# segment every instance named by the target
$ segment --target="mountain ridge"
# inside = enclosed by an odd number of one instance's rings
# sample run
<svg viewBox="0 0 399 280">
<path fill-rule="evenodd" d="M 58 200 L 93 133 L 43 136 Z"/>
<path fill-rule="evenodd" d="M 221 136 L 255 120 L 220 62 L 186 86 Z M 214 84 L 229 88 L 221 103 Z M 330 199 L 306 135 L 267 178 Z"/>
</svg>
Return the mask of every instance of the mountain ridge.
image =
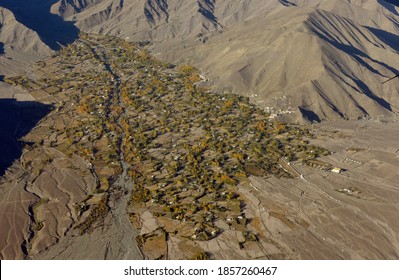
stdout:
<svg viewBox="0 0 399 280">
<path fill-rule="evenodd" d="M 300 120 L 303 110 L 312 111 L 320 120 L 327 119 L 390 118 L 397 115 L 399 100 L 397 93 L 399 82 L 395 80 L 383 86 L 381 82 L 398 74 L 397 58 L 399 41 L 399 12 L 393 1 L 354 0 L 318 1 L 299 0 L 285 1 L 272 0 L 228 1 L 201 0 L 195 1 L 152 0 L 116 1 L 112 0 L 56 0 L 46 2 L 54 17 L 64 18 L 66 32 L 73 23 L 78 29 L 86 32 L 113 35 L 132 41 L 147 41 L 151 43 L 150 50 L 158 57 L 171 62 L 192 63 L 214 82 L 217 88 L 230 90 L 252 98 L 266 108 L 280 114 L 288 111 L 294 114 L 285 114 L 290 122 Z M 39 38 L 31 39 L 39 44 L 44 41 L 54 51 L 59 43 L 68 42 L 68 39 L 47 40 L 43 39 L 48 32 L 38 32 Z M 0 1 L 1 5 L 11 1 Z M 20 0 L 15 5 L 22 5 Z M 73 41 L 74 35 L 68 38 Z M 12 42 L 4 42 L 6 46 Z"/>
</svg>

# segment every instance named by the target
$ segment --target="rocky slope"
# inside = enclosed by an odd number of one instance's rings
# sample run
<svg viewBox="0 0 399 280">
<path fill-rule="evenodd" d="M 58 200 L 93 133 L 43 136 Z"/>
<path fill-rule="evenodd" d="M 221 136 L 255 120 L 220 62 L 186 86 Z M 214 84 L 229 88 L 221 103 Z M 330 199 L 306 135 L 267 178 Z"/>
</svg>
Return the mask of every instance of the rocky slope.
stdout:
<svg viewBox="0 0 399 280">
<path fill-rule="evenodd" d="M 0 50 L 0 54 L 4 52 L 7 48 L 11 48 L 17 50 L 27 53 L 39 54 L 44 55 L 48 55 L 51 49 L 42 41 L 37 33 L 21 23 L 16 19 L 14 14 L 9 10 L 0 6 L 0 42 L 5 46 L 4 49 Z"/>
<path fill-rule="evenodd" d="M 210 37 L 206 44 L 187 43 L 177 51 L 172 52 L 161 46 L 155 46 L 153 50 L 166 60 L 189 61 L 205 71 L 209 77 L 216 77 L 218 87 L 228 87 L 233 90 L 249 95 L 265 106 L 296 112 L 307 112 L 308 117 L 314 120 L 341 118 L 355 119 L 365 117 L 393 116 L 397 111 L 399 102 L 397 92 L 398 80 L 382 86 L 382 82 L 398 73 L 398 38 L 397 33 L 389 23 L 382 21 L 394 30 L 388 28 L 384 30 L 373 24 L 368 26 L 342 15 L 336 6 L 328 10 L 305 7 L 280 7 L 272 12 L 266 17 L 261 15 L 246 21 L 242 24 L 233 26 L 219 35 Z M 368 15 L 365 9 L 361 14 Z"/>
<path fill-rule="evenodd" d="M 48 1 L 35 0 L 31 1 L 17 0 L 2 0 L 0 3 L 0 7 L 6 9 L 10 12 L 18 24 L 15 26 L 7 21 L 4 23 L 4 27 L 8 26 L 8 33 L 13 33 L 16 35 L 12 39 L 6 42 L 2 41 L 1 42 L 6 43 L 11 47 L 22 45 L 28 50 L 35 53 L 49 55 L 51 50 L 59 50 L 61 46 L 73 42 L 77 37 L 79 33 L 78 28 L 73 25 L 73 22 L 64 21 L 61 17 L 55 14 L 51 13 L 51 7 L 56 1 L 52 0 Z M 38 37 L 34 38 L 27 37 L 22 34 L 17 27 L 18 25 L 22 25 L 31 32 L 36 33 Z M 43 43 L 47 46 L 36 48 L 35 44 Z"/>
<path fill-rule="evenodd" d="M 101 0 L 61 0 L 57 2 L 51 7 L 51 11 L 64 17 L 65 17 L 78 13 L 87 8 L 95 5 L 101 2 Z"/>
</svg>

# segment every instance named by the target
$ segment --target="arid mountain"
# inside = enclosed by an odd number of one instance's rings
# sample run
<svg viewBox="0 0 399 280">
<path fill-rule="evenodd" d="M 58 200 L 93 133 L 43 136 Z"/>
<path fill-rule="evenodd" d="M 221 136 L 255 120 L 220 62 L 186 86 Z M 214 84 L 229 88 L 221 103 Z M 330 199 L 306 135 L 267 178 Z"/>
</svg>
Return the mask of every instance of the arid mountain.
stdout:
<svg viewBox="0 0 399 280">
<path fill-rule="evenodd" d="M 203 0 L 191 1 L 163 0 L 73 0 L 45 1 L 36 7 L 37 13 L 27 12 L 32 5 L 23 1 L 6 1 L 0 3 L 14 12 L 17 18 L 38 33 L 40 40 L 25 40 L 31 42 L 44 41 L 53 51 L 59 44 L 71 42 L 78 34 L 72 23 L 84 32 L 114 35 L 133 41 L 148 41 L 153 44 L 150 49 L 155 55 L 167 61 L 193 64 L 203 71 L 217 88 L 226 89 L 251 97 L 261 105 L 275 112 L 290 112 L 287 118 L 294 122 L 303 114 L 310 120 L 345 118 L 349 119 L 391 117 L 397 114 L 399 101 L 398 95 L 399 79 L 382 86 L 382 82 L 398 74 L 399 14 L 395 1 L 373 0 L 290 0 L 250 0 L 228 1 Z M 46 30 L 45 25 L 24 19 L 41 17 L 45 10 L 49 19 L 56 23 L 53 31 Z M 25 36 L 16 36 L 14 40 L 1 42 L 19 45 L 29 48 L 29 44 L 21 42 Z"/>
<path fill-rule="evenodd" d="M 73 42 L 77 37 L 79 32 L 78 28 L 74 26 L 73 22 L 64 21 L 62 17 L 52 13 L 50 11 L 53 4 L 58 1 L 52 0 L 45 1 L 39 0 L 26 1 L 24 0 L 0 0 L 0 7 L 4 8 L 10 11 L 17 22 L 37 34 L 38 38 L 31 38 L 27 39 L 18 29 L 13 30 L 12 22 L 4 22 L 4 29 L 7 25 L 10 33 L 14 33 L 16 34 L 11 41 L 7 42 L 10 46 L 23 46 L 25 49 L 34 51 L 40 54 L 44 53 L 48 55 L 52 50 L 59 50 L 61 46 Z M 43 43 L 48 47 L 38 49 L 30 47 L 29 43 L 33 45 Z"/>
<path fill-rule="evenodd" d="M 49 54 L 50 49 L 46 44 L 42 42 L 38 34 L 17 20 L 12 12 L 6 8 L 0 7 L 0 41 L 6 48 L 9 47 L 13 49 L 28 53 L 47 55 Z M 0 50 L 1 55 L 5 50 Z"/>
<path fill-rule="evenodd" d="M 54 13 L 58 14 L 64 17 L 65 17 L 78 13 L 87 8 L 95 5 L 101 2 L 101 0 L 60 0 L 51 7 L 51 12 Z"/>
<path fill-rule="evenodd" d="M 329 10 L 309 7 L 280 7 L 275 9 L 266 16 L 260 15 L 226 29 L 222 34 L 210 37 L 206 44 L 197 44 L 187 40 L 185 44 L 179 46 L 179 50 L 170 51 L 171 47 L 167 48 L 155 46 L 154 53 L 159 53 L 164 59 L 193 63 L 214 79 L 219 87 L 226 87 L 253 97 L 265 106 L 294 111 L 299 106 L 303 113 L 309 112 L 308 117 L 315 120 L 323 119 L 346 118 L 355 119 L 368 116 L 377 117 L 382 116 L 392 116 L 398 109 L 398 81 L 382 86 L 383 81 L 398 73 L 398 49 L 399 41 L 398 32 L 388 18 L 381 20 L 381 25 L 385 25 L 387 29 L 381 29 L 376 23 L 379 16 L 367 18 L 368 11 L 358 7 L 359 20 L 344 16 L 339 10 L 348 11 L 340 5 Z M 381 15 L 389 12 L 383 7 L 379 7 Z M 373 23 L 367 26 L 366 21 Z M 372 8 L 378 11 L 377 7 Z"/>
</svg>

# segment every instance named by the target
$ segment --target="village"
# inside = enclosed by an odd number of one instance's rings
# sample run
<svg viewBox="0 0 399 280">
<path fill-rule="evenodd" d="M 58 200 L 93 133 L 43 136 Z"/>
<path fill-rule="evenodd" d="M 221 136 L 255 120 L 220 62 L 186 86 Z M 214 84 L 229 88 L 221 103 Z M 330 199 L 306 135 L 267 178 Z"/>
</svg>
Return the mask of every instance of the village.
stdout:
<svg viewBox="0 0 399 280">
<path fill-rule="evenodd" d="M 146 49 L 116 38 L 97 35 L 82 34 L 80 39 L 49 60 L 37 63 L 37 69 L 31 77 L 6 77 L 5 82 L 25 88 L 38 100 L 56 107 L 40 126 L 26 137 L 25 154 L 34 153 L 36 157 L 25 157 L 22 163 L 26 169 L 37 176 L 44 172 L 48 163 L 54 161 L 57 154 L 37 153 L 44 147 L 49 147 L 68 157 L 78 157 L 86 163 L 88 172 L 96 178 L 96 186 L 82 199 L 74 203 L 73 227 L 80 235 L 89 234 L 95 228 L 100 226 L 110 210 L 110 201 L 116 203 L 126 195 L 130 195 L 126 212 L 132 224 L 139 232 L 137 242 L 145 257 L 151 259 L 169 259 L 167 245 L 170 240 L 181 244 L 179 253 L 185 258 L 205 259 L 211 256 L 202 242 L 226 238 L 224 233 L 233 232 L 240 250 L 253 250 L 253 244 L 261 248 L 268 238 L 254 225 L 255 221 L 246 215 L 247 198 L 240 190 L 251 183 L 250 177 L 304 178 L 291 161 L 340 174 L 344 170 L 316 158 L 331 154 L 328 150 L 309 143 L 315 137 L 312 131 L 299 125 L 284 124 L 249 102 L 247 98 L 233 94 L 220 94 L 198 85 L 203 78 L 195 68 L 187 65 L 179 66 L 161 62 L 150 56 Z M 124 173 L 134 186 L 132 191 L 117 182 Z M 46 226 L 46 222 L 37 217 L 36 234 Z M 49 198 L 43 197 L 35 207 L 46 207 Z"/>
</svg>

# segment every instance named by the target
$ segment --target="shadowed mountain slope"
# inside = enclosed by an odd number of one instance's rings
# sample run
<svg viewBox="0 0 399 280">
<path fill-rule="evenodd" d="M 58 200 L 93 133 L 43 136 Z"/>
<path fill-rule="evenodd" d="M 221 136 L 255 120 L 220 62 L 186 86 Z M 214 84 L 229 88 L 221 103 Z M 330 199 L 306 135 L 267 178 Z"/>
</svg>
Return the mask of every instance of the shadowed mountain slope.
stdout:
<svg viewBox="0 0 399 280">
<path fill-rule="evenodd" d="M 12 163 L 15 159 L 19 159 L 22 153 L 22 148 L 19 139 L 28 133 L 31 129 L 35 127 L 38 122 L 49 113 L 51 106 L 29 101 L 25 102 L 12 99 L 0 99 L 0 152 L 1 156 L 0 161 L 0 176 L 3 176 L 5 171 Z"/>
<path fill-rule="evenodd" d="M 57 14 L 58 14 L 64 17 L 72 15 L 80 12 L 87 8 L 95 5 L 101 2 L 103 0 L 60 0 L 55 3 L 51 8 L 51 12 Z"/>
<path fill-rule="evenodd" d="M 9 10 L 0 6 L 0 41 L 1 47 L 0 54 L 4 54 L 4 49 L 8 47 L 13 49 L 22 51 L 27 53 L 31 53 L 43 55 L 48 55 L 51 51 L 49 47 L 44 43 L 41 40 L 38 34 L 34 31 L 29 28 L 18 21 L 13 13 Z"/>
<path fill-rule="evenodd" d="M 12 37 L 12 41 L 8 42 L 11 44 L 20 44 L 29 49 L 29 44 L 35 44 L 37 45 L 43 43 L 52 50 L 59 50 L 61 46 L 73 42 L 77 37 L 79 33 L 78 28 L 74 26 L 73 22 L 66 22 L 59 16 L 51 13 L 50 10 L 51 7 L 57 0 L 46 1 L 36 0 L 29 1 L 19 0 L 0 0 L 0 6 L 10 11 L 13 15 L 8 15 L 9 19 L 11 17 L 15 18 L 15 24 L 24 26 L 28 30 L 37 34 L 40 39 L 30 37 L 26 39 L 26 34 L 22 33 L 21 28 L 13 28 L 13 25 L 10 26 L 10 21 L 6 21 L 5 27 L 9 27 L 8 35 Z M 46 50 L 40 50 L 40 47 L 35 48 L 31 47 L 35 51 L 41 53 L 46 52 Z M 21 41 L 27 41 L 22 44 Z"/>
</svg>

